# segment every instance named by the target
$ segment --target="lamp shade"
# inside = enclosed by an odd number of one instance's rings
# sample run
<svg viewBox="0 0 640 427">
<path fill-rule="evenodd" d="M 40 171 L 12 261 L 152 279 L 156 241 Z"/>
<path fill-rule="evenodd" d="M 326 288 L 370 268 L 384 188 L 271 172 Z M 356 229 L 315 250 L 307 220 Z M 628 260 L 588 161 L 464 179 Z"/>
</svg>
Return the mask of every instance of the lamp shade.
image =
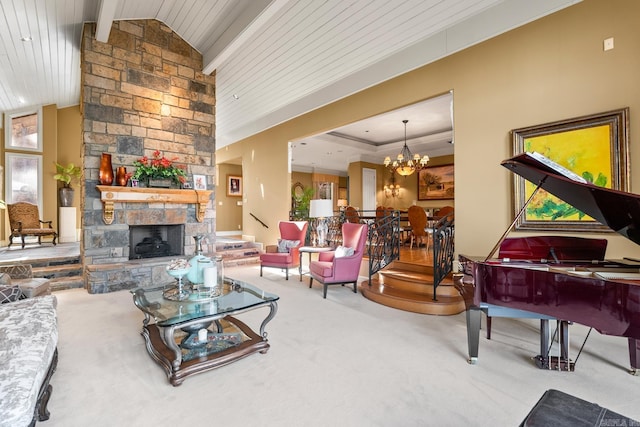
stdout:
<svg viewBox="0 0 640 427">
<path fill-rule="evenodd" d="M 332 200 L 328 199 L 315 199 L 310 201 L 310 208 L 309 217 L 314 218 L 324 218 L 333 216 L 333 204 Z"/>
<path fill-rule="evenodd" d="M 338 199 L 337 202 L 337 206 L 340 207 L 345 207 L 349 204 L 348 203 L 347 199 Z"/>
</svg>

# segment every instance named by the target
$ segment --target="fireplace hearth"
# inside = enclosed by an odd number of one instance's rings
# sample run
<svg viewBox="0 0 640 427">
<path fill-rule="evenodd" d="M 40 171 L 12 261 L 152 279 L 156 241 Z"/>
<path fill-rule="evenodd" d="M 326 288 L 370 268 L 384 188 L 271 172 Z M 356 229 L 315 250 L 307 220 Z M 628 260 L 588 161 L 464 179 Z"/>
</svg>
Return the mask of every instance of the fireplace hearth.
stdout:
<svg viewBox="0 0 640 427">
<path fill-rule="evenodd" d="M 130 260 L 137 259 L 184 255 L 184 224 L 179 224 L 175 225 L 156 225 L 130 226 Z"/>
</svg>

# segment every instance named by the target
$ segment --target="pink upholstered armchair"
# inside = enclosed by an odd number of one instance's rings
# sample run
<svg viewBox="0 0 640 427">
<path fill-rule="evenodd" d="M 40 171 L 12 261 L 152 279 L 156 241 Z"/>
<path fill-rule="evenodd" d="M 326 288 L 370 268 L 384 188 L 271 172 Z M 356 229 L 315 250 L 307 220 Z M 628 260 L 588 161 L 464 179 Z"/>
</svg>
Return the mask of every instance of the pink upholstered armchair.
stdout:
<svg viewBox="0 0 640 427">
<path fill-rule="evenodd" d="M 319 253 L 318 261 L 312 261 L 309 266 L 311 277 L 309 287 L 311 288 L 314 279 L 323 284 L 323 297 L 326 298 L 328 285 L 353 283 L 353 292 L 357 294 L 357 281 L 368 235 L 368 228 L 366 224 L 347 223 L 342 224 L 343 245 L 337 248 L 333 251 L 323 252 Z"/>
<path fill-rule="evenodd" d="M 286 270 L 286 281 L 289 277 L 289 268 L 295 267 L 299 267 L 299 247 L 304 246 L 308 224 L 306 221 L 279 221 L 279 228 L 281 237 L 278 241 L 278 245 L 267 245 L 264 253 L 260 255 L 260 276 L 262 276 L 262 272 L 263 267 L 272 267 Z"/>
</svg>

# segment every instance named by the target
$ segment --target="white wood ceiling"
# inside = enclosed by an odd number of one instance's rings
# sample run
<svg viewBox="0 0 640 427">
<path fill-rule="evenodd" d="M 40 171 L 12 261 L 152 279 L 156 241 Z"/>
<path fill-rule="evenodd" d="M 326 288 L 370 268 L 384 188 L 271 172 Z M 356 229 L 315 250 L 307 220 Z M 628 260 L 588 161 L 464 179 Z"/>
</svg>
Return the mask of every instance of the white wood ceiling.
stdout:
<svg viewBox="0 0 640 427">
<path fill-rule="evenodd" d="M 83 22 L 94 21 L 109 26 L 112 19 L 136 19 L 155 18 L 165 23 L 204 55 L 204 72 L 217 71 L 216 139 L 219 148 L 284 121 L 487 39 L 578 2 L 579 0 L 216 0 L 0 0 L 0 112 L 11 111 L 38 105 L 55 104 L 62 107 L 78 104 L 80 95 L 79 50 Z M 33 37 L 31 42 L 21 41 L 24 36 Z"/>
</svg>

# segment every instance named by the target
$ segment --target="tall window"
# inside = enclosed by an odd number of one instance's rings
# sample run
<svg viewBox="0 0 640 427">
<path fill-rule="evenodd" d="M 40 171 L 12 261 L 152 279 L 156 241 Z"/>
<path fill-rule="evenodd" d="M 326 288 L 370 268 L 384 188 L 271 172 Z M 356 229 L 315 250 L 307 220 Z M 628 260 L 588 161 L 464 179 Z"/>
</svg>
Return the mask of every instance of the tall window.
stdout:
<svg viewBox="0 0 640 427">
<path fill-rule="evenodd" d="M 4 199 L 7 203 L 26 202 L 38 205 L 42 211 L 42 120 L 41 109 L 9 113 L 5 114 L 5 174 L 6 182 Z"/>
</svg>

